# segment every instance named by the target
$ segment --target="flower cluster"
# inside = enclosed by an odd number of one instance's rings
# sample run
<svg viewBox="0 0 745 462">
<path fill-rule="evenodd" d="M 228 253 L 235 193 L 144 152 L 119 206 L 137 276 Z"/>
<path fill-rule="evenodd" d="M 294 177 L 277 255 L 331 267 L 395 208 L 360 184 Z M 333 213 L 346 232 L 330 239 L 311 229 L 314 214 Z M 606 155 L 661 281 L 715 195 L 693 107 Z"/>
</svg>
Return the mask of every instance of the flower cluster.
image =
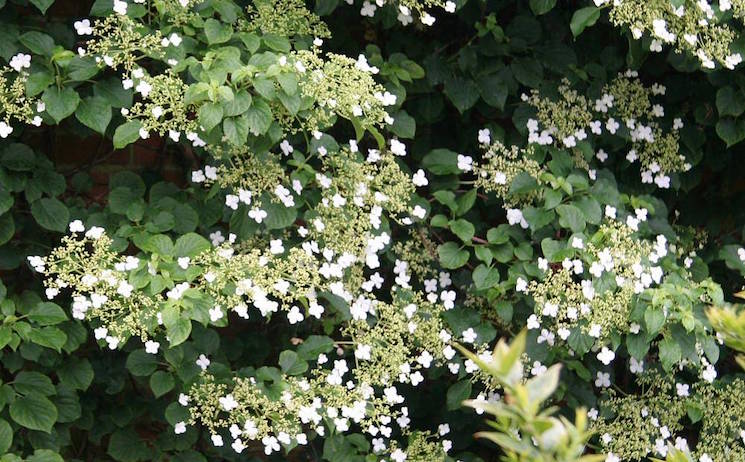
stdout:
<svg viewBox="0 0 745 462">
<path fill-rule="evenodd" d="M 602 403 L 607 415 L 599 416 L 593 412 L 595 419 L 592 426 L 600 437 L 603 448 L 622 460 L 640 460 L 646 457 L 666 457 L 670 445 L 681 451 L 692 451 L 698 461 L 741 460 L 745 455 L 745 419 L 743 415 L 743 399 L 745 395 L 745 382 L 739 379 L 722 386 L 715 386 L 704 382 L 691 385 L 663 377 L 659 372 L 649 372 L 636 379 L 646 390 L 641 394 L 618 397 L 611 391 L 611 396 Z M 698 441 L 689 441 L 683 432 L 683 420 L 688 415 L 702 422 Z"/>
<path fill-rule="evenodd" d="M 664 0 L 645 1 L 639 0 L 593 0 L 597 6 L 608 6 L 610 10 L 610 20 L 616 25 L 628 28 L 635 40 L 639 40 L 647 33 L 651 38 L 650 51 L 661 52 L 663 45 L 670 45 L 677 51 L 690 53 L 697 57 L 705 69 L 713 69 L 717 62 L 728 69 L 734 69 L 742 60 L 741 55 L 732 50 L 732 46 L 739 33 L 723 20 L 730 11 L 735 18 L 742 20 L 745 15 L 745 3 L 741 0 L 720 0 L 715 4 L 707 0 L 699 0 L 695 2 L 681 2 L 677 3 Z"/>
<path fill-rule="evenodd" d="M 14 122 L 30 124 L 37 126 L 41 125 L 42 119 L 40 115 L 45 109 L 44 103 L 33 99 L 26 96 L 26 84 L 28 76 L 26 69 L 30 68 L 31 56 L 20 53 L 14 56 L 9 63 L 12 69 L 6 68 L 0 69 L 0 120 L 0 138 L 7 138 L 14 130 L 12 125 Z M 15 70 L 15 77 L 11 76 Z"/>
<path fill-rule="evenodd" d="M 670 173 L 687 171 L 692 167 L 680 153 L 678 132 L 684 125 L 680 118 L 674 118 L 666 129 L 664 122 L 665 112 L 663 106 L 654 102 L 654 97 L 665 94 L 667 88 L 658 84 L 647 87 L 639 80 L 636 71 L 629 71 L 619 75 L 602 88 L 599 96 L 594 100 L 582 95 L 570 85 L 569 81 L 564 80 L 558 89 L 559 99 L 541 96 L 536 90 L 529 96 L 525 95 L 523 99 L 537 111 L 537 119 L 528 119 L 529 142 L 541 145 L 553 145 L 574 150 L 576 155 L 581 155 L 578 144 L 597 135 L 594 156 L 601 164 L 607 161 L 617 143 L 605 143 L 598 137 L 605 133 L 627 140 L 624 151 L 618 153 L 631 164 L 640 162 L 642 183 L 653 183 L 660 188 L 670 188 Z M 578 166 L 586 168 L 588 159 L 579 156 L 576 160 Z"/>
<path fill-rule="evenodd" d="M 248 7 L 249 21 L 241 28 L 248 31 L 259 31 L 264 34 L 273 34 L 284 37 L 305 36 L 319 38 L 330 38 L 330 33 L 325 23 L 316 15 L 307 10 L 304 1 L 296 0 L 259 0 Z"/>
<path fill-rule="evenodd" d="M 299 75 L 299 88 L 302 96 L 316 102 L 317 106 L 307 117 L 306 127 L 308 132 L 329 126 L 333 121 L 334 115 L 358 122 L 364 128 L 392 124 L 393 120 L 384 109 L 396 104 L 396 96 L 387 91 L 384 87 L 374 81 L 369 66 L 360 65 L 360 61 L 332 53 L 327 53 L 325 61 L 317 51 L 301 50 L 292 55 L 293 64 Z"/>
<path fill-rule="evenodd" d="M 473 167 L 473 171 L 476 178 L 476 186 L 487 192 L 493 192 L 509 207 L 513 207 L 521 203 L 531 202 L 536 199 L 538 192 L 533 190 L 526 194 L 519 195 L 510 192 L 510 187 L 517 176 L 526 173 L 540 183 L 543 169 L 538 162 L 532 159 L 533 153 L 531 148 L 521 149 L 516 146 L 508 148 L 499 142 L 495 142 L 490 145 L 485 144 L 481 146 L 487 149 L 480 164 Z"/>
</svg>

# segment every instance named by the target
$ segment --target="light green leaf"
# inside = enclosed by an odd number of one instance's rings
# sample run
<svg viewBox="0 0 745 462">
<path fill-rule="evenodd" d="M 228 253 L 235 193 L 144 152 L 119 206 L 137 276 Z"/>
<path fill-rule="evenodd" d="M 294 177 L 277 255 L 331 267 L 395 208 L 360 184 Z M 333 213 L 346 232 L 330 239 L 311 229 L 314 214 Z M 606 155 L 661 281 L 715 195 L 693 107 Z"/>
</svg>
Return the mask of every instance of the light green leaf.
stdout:
<svg viewBox="0 0 745 462">
<path fill-rule="evenodd" d="M 209 132 L 222 121 L 223 115 L 223 110 L 221 105 L 217 103 L 205 103 L 200 108 L 198 114 L 199 122 L 206 131 Z"/>
<path fill-rule="evenodd" d="M 185 256 L 194 257 L 203 252 L 210 249 L 212 247 L 209 241 L 199 234 L 193 233 L 188 233 L 178 238 L 175 244 L 173 254 L 178 257 Z"/>
<path fill-rule="evenodd" d="M 451 231 L 455 234 L 465 243 L 469 244 L 474 236 L 475 230 L 474 225 L 464 219 L 458 219 L 450 222 L 450 227 Z"/>
<path fill-rule="evenodd" d="M 142 127 L 142 123 L 138 120 L 133 120 L 118 126 L 114 132 L 114 146 L 116 149 L 120 149 L 140 139 L 140 130 Z"/>
<path fill-rule="evenodd" d="M 438 254 L 441 265 L 447 269 L 456 269 L 461 267 L 467 263 L 470 255 L 467 250 L 462 250 L 455 242 L 446 242 L 438 247 Z"/>
<path fill-rule="evenodd" d="M 224 24 L 215 19 L 211 18 L 205 21 L 204 30 L 209 44 L 211 45 L 228 42 L 232 36 L 233 32 L 232 26 L 229 24 Z"/>
<path fill-rule="evenodd" d="M 586 27 L 589 27 L 595 24 L 599 18 L 601 10 L 593 6 L 585 7 L 578 10 L 573 14 L 570 24 L 571 31 L 575 37 L 579 35 L 584 31 Z"/>
</svg>

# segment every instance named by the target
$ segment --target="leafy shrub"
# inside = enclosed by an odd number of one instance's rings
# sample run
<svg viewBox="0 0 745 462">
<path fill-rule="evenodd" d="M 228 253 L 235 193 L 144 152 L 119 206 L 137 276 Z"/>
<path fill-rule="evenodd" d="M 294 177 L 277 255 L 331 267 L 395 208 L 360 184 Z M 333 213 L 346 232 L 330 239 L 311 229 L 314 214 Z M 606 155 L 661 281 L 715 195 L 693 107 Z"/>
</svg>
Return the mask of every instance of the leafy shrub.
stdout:
<svg viewBox="0 0 745 462">
<path fill-rule="evenodd" d="M 739 304 L 745 264 L 741 143 L 745 138 L 745 82 L 740 73 L 745 2 L 738 0 L 579 1 L 429 0 L 367 1 L 301 0 L 0 0 L 0 326 L 0 460 L 37 462 L 69 460 L 170 461 L 243 460 L 409 461 L 745 461 L 745 382 L 742 377 L 745 319 Z"/>
</svg>

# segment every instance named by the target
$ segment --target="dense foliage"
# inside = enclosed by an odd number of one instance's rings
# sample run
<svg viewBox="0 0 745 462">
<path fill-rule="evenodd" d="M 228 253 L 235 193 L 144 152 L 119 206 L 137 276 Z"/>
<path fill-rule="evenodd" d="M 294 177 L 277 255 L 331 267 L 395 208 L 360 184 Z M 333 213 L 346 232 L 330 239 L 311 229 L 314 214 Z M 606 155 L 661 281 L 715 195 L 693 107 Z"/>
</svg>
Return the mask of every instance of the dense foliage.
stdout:
<svg viewBox="0 0 745 462">
<path fill-rule="evenodd" d="M 660 460 L 679 462 L 745 461 L 745 349 L 745 314 L 738 305 L 745 268 L 744 158 L 745 82 L 742 72 L 744 0 L 446 0 L 94 0 L 0 0 L 0 455 L 2 462 L 274 460 L 348 462 L 512 461 L 605 462 Z"/>
</svg>

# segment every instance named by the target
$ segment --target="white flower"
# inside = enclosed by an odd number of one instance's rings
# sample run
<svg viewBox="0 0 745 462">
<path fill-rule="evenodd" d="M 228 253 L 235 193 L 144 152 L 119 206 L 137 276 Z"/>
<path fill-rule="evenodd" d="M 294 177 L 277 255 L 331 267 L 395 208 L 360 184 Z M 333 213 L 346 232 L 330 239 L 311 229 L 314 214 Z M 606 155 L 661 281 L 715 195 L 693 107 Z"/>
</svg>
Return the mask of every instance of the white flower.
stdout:
<svg viewBox="0 0 745 462">
<path fill-rule="evenodd" d="M 478 143 L 483 144 L 488 145 L 491 141 L 490 129 L 480 129 L 478 133 Z"/>
<path fill-rule="evenodd" d="M 304 315 L 302 314 L 297 306 L 292 306 L 292 307 L 288 313 L 287 312 L 287 317 L 290 324 L 295 324 L 302 321 L 304 319 Z"/>
<path fill-rule="evenodd" d="M 184 270 L 188 269 L 190 262 L 190 258 L 188 257 L 178 257 L 177 262 L 178 266 Z"/>
<path fill-rule="evenodd" d="M 168 38 L 169 41 L 171 45 L 178 47 L 181 43 L 182 42 L 182 38 L 177 34 L 176 33 L 172 33 Z"/>
<path fill-rule="evenodd" d="M 644 368 L 644 361 L 642 360 L 637 361 L 634 357 L 630 357 L 630 371 L 634 374 L 639 374 L 643 372 Z"/>
<path fill-rule="evenodd" d="M 13 128 L 4 121 L 0 121 L 0 138 L 6 138 L 13 132 Z"/>
<path fill-rule="evenodd" d="M 406 154 L 406 149 L 405 145 L 396 139 L 392 139 L 390 143 L 391 144 L 390 149 L 390 150 L 394 155 L 401 156 L 405 156 Z"/>
<path fill-rule="evenodd" d="M 214 446 L 219 447 L 223 446 L 224 442 L 222 436 L 218 434 L 212 434 L 211 437 L 212 442 Z"/>
<path fill-rule="evenodd" d="M 365 345 L 361 344 L 356 347 L 355 352 L 355 354 L 354 352 L 356 358 L 362 360 L 370 360 L 371 358 L 371 346 L 369 345 Z"/>
<path fill-rule="evenodd" d="M 419 169 L 412 177 L 412 181 L 414 185 L 420 187 L 425 186 L 429 183 L 425 175 L 425 173 L 423 169 Z"/>
<path fill-rule="evenodd" d="M 184 421 L 182 421 L 177 423 L 174 427 L 174 433 L 177 434 L 182 434 L 186 432 L 186 425 Z"/>
<path fill-rule="evenodd" d="M 606 388 L 610 386 L 610 374 L 606 372 L 604 372 L 598 371 L 596 375 L 595 386 L 601 388 Z"/>
<path fill-rule="evenodd" d="M 224 315 L 222 309 L 218 306 L 216 306 L 208 310 L 210 317 L 211 322 L 215 322 L 222 318 L 223 318 Z"/>
<path fill-rule="evenodd" d="M 31 62 L 31 55 L 26 54 L 22 53 L 19 53 L 14 56 L 10 60 L 9 64 L 12 68 L 18 72 L 25 68 L 30 68 Z"/>
<path fill-rule="evenodd" d="M 209 366 L 210 365 L 210 361 L 204 354 L 200 354 L 200 355 L 196 361 L 196 363 L 202 370 L 206 370 Z"/>
<path fill-rule="evenodd" d="M 424 25 L 431 26 L 435 23 L 435 18 L 426 12 L 425 12 L 420 16 L 420 20 Z"/>
<path fill-rule="evenodd" d="M 688 397 L 689 395 L 689 390 L 690 386 L 688 384 L 676 383 L 676 392 L 678 396 L 683 397 Z"/>
<path fill-rule="evenodd" d="M 147 97 L 152 90 L 152 86 L 147 82 L 143 80 L 138 83 L 138 85 L 134 89 L 144 97 Z"/>
<path fill-rule="evenodd" d="M 146 342 L 145 343 L 145 349 L 146 353 L 153 354 L 157 354 L 160 344 L 159 342 L 150 340 Z"/>
<path fill-rule="evenodd" d="M 539 361 L 535 361 L 532 366 L 531 370 L 531 374 L 534 376 L 538 376 L 546 372 L 547 371 L 547 367 L 540 362 Z"/>
<path fill-rule="evenodd" d="M 456 5 L 453 1 L 449 0 L 447 2 L 446 0 L 445 6 L 444 8 L 446 12 L 450 13 L 454 13 L 456 10 Z"/>
<path fill-rule="evenodd" d="M 75 220 L 71 222 L 70 221 L 69 228 L 70 232 L 74 233 L 79 232 L 84 232 L 85 228 L 81 220 Z"/>
<path fill-rule="evenodd" d="M 93 31 L 90 20 L 88 19 L 82 19 L 82 20 L 74 22 L 74 27 L 78 35 L 92 35 Z"/>
<path fill-rule="evenodd" d="M 602 363 L 607 366 L 608 365 L 613 361 L 615 357 L 615 353 L 611 350 L 604 346 L 601 351 L 601 352 L 597 354 L 597 359 Z"/>
<path fill-rule="evenodd" d="M 228 412 L 238 407 L 238 403 L 231 394 L 227 394 L 227 395 L 218 399 L 219 402 L 223 409 Z"/>
<path fill-rule="evenodd" d="M 121 15 L 126 15 L 128 6 L 126 2 L 124 1 L 118 0 L 114 0 L 113 7 L 114 12 L 115 12 Z"/>
<path fill-rule="evenodd" d="M 473 160 L 471 156 L 467 156 L 459 154 L 458 153 L 457 160 L 457 168 L 463 171 L 471 171 L 472 169 Z"/>
</svg>

